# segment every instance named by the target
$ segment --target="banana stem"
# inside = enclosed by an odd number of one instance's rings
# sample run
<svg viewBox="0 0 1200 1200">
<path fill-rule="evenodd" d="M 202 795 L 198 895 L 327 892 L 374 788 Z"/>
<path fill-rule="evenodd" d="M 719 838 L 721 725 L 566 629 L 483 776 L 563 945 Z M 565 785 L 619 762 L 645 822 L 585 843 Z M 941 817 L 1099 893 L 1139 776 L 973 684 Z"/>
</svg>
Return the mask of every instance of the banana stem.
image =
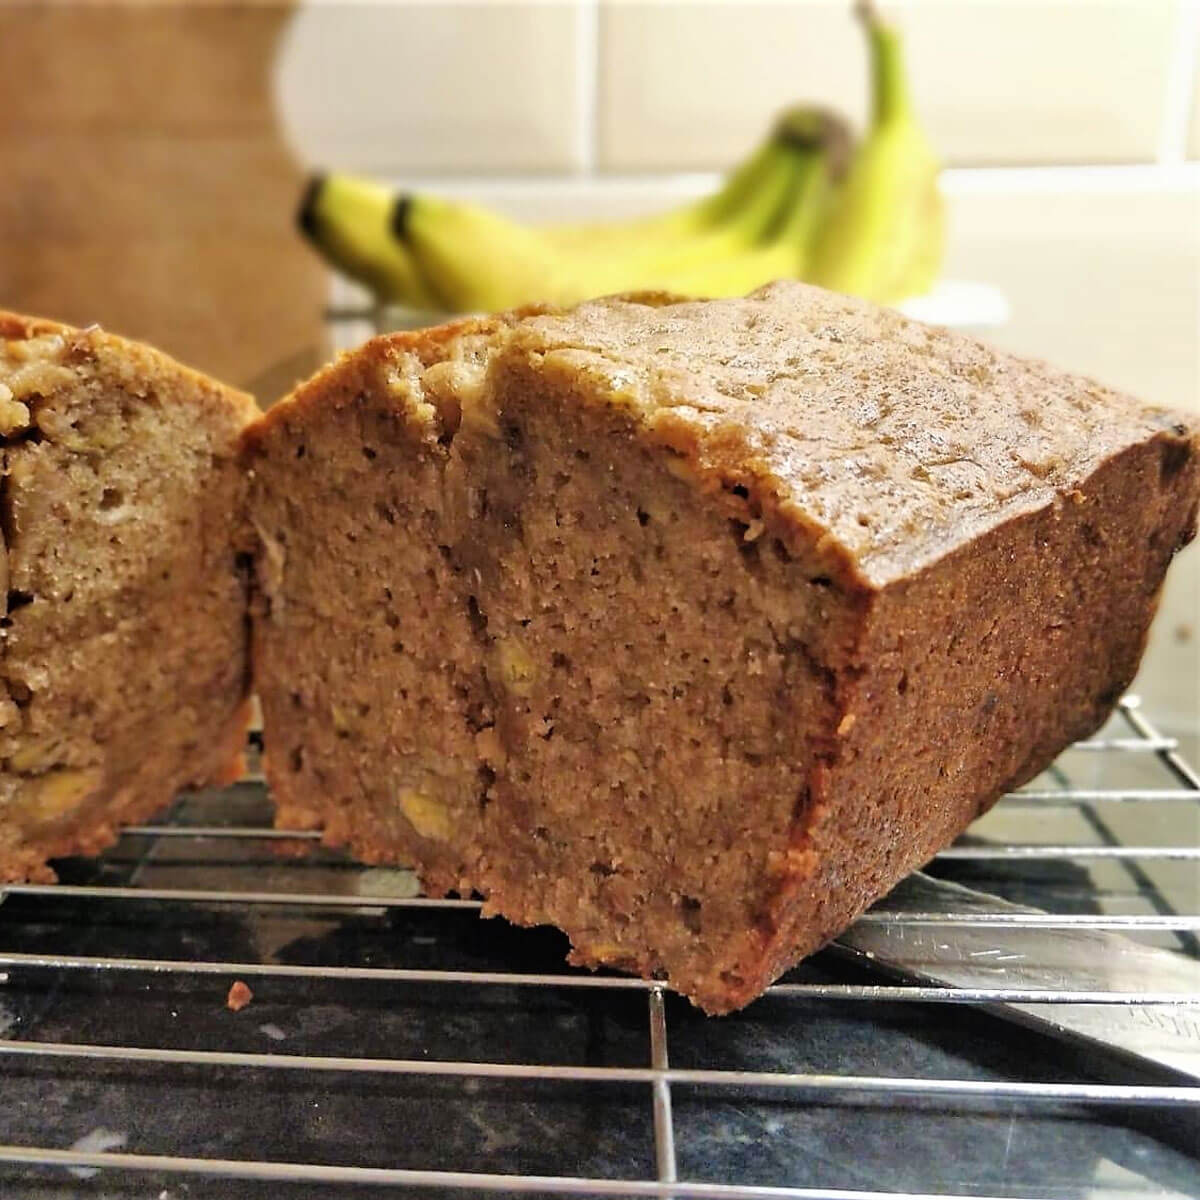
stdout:
<svg viewBox="0 0 1200 1200">
<path fill-rule="evenodd" d="M 872 90 L 872 123 L 877 126 L 909 115 L 911 104 L 900 35 L 897 29 L 882 18 L 872 0 L 859 0 L 856 11 L 866 30 L 870 49 Z"/>
</svg>

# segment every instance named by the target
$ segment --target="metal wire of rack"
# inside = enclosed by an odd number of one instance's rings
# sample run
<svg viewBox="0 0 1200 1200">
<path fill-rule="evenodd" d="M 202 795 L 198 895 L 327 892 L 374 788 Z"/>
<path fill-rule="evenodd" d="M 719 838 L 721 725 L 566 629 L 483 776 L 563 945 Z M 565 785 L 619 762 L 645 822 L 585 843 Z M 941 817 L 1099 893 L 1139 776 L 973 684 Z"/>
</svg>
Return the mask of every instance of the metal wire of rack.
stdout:
<svg viewBox="0 0 1200 1200">
<path fill-rule="evenodd" d="M 1001 1112 L 1012 1138 L 1021 1121 L 1063 1112 L 1076 1140 L 1080 1121 L 1105 1129 L 1146 1111 L 1152 1121 L 1200 1112 L 1200 1086 L 1072 1077 L 1063 1069 L 1031 1078 L 983 1072 L 859 1070 L 836 1060 L 829 1069 L 792 1069 L 781 1051 L 815 1023 L 814 1006 L 835 1006 L 838 1037 L 850 1041 L 919 1008 L 938 1029 L 948 1013 L 987 1022 L 980 1007 L 994 1004 L 1166 1006 L 1199 1029 L 1200 992 L 1111 991 L 1079 986 L 953 988 L 792 973 L 748 1012 L 771 1011 L 779 1038 L 764 1061 L 744 1038 L 737 1018 L 705 1022 L 651 981 L 556 968 L 555 957 L 475 964 L 441 960 L 457 934 L 444 923 L 475 916 L 477 901 L 421 897 L 398 872 L 364 872 L 328 853 L 284 858 L 319 835 L 267 827 L 261 778 L 256 776 L 201 804 L 184 797 L 161 823 L 129 828 L 90 882 L 0 887 L 0 1034 L 0 1087 L 19 1115 L 18 1086 L 30 1089 L 30 1106 L 86 1084 L 85 1108 L 141 1087 L 140 1071 L 162 1072 L 163 1094 L 212 1075 L 216 1105 L 239 1093 L 239 1078 L 285 1075 L 322 1097 L 320 1079 L 349 1080 L 347 1097 L 377 1096 L 382 1082 L 459 1088 L 442 1104 L 434 1090 L 429 1122 L 491 1089 L 564 1087 L 587 1110 L 589 1089 L 618 1090 L 621 1134 L 606 1139 L 610 1169 L 537 1171 L 538 1147 L 482 1144 L 461 1159 L 444 1130 L 422 1165 L 184 1152 L 188 1147 L 128 1151 L 121 1142 L 68 1144 L 70 1122 L 0 1120 L 0 1195 L 83 1195 L 85 1176 L 162 1182 L 163 1190 L 218 1180 L 222 1197 L 235 1185 L 346 1186 L 427 1194 L 591 1195 L 759 1200 L 983 1195 L 990 1179 L 1011 1200 L 1022 1173 L 935 1178 L 933 1191 L 823 1178 L 809 1138 L 794 1135 L 819 1107 L 851 1105 L 885 1117 L 915 1113 L 946 1125 L 953 1113 Z M 1078 787 L 1063 767 L 1008 798 L 996 811 L 1076 814 L 1094 840 L 1033 842 L 966 840 L 939 855 L 938 866 L 997 872 L 1060 867 L 1117 872 L 1102 889 L 1086 874 L 1087 909 L 1030 914 L 872 910 L 860 920 L 894 926 L 1108 929 L 1174 938 L 1174 948 L 1193 955 L 1200 919 L 1185 873 L 1182 903 L 1152 873 L 1190 868 L 1199 857 L 1200 776 L 1127 697 L 1108 731 L 1067 754 L 1096 764 L 1093 781 Z M 266 1051 L 229 1046 L 232 1015 L 211 999 L 232 980 L 291 989 L 280 1003 L 298 1020 L 331 989 L 370 989 L 372 1022 L 389 1006 L 392 987 L 464 1025 L 432 1054 L 418 1037 L 410 1054 L 294 1052 L 279 1049 L 283 1031 L 273 1022 L 258 1027 L 273 1041 Z M 1172 1152 L 1165 1176 L 1142 1177 L 1114 1167 L 1118 1183 L 1063 1177 L 1037 1195 L 1179 1195 L 1200 1192 L 1200 1159 Z M 616 1061 L 545 1061 L 536 1024 L 554 1014 L 570 1026 L 575 1005 L 585 1005 L 588 1027 L 618 1028 Z M 762 1170 L 707 1154 L 692 1127 L 718 1101 L 740 1122 L 753 1104 L 768 1106 L 752 1140 Z M 379 965 L 376 941 L 356 960 L 340 941 L 339 921 L 415 921 L 409 945 L 428 950 L 423 965 Z M 1165 811 L 1183 811 L 1181 843 L 1130 845 L 1114 834 L 1109 813 Z M 274 932 L 240 943 L 260 953 L 209 957 L 194 946 L 209 923 L 226 932 L 229 911 Z M 206 1005 L 194 1036 L 146 1037 L 149 1006 L 192 1004 L 198 994 Z M 333 931 L 336 962 L 305 960 L 322 939 L 281 936 L 264 913 Z M 445 998 L 471 988 L 473 1014 L 502 1012 L 514 1042 L 491 1041 Z M 90 1002 L 129 1024 L 107 1029 L 55 1017 L 56 1005 L 87 1013 Z M 27 1019 L 4 1026 L 14 995 L 27 1001 Z M 142 1107 L 143 1143 L 155 1147 L 155 1114 Z M 645 1139 L 641 1159 L 619 1138 Z M 204 1116 L 208 1130 L 221 1129 L 218 1107 Z M 249 872 L 262 887 L 226 885 Z M 1106 911 L 1134 900 L 1149 912 Z M 12 1125 L 43 1134 L 14 1139 Z M 722 1178 L 703 1177 L 719 1158 Z M 165 940 L 175 955 L 150 953 Z M 530 1111 L 543 1102 L 522 1093 Z M 512 1033 L 528 1017 L 535 1029 Z"/>
</svg>

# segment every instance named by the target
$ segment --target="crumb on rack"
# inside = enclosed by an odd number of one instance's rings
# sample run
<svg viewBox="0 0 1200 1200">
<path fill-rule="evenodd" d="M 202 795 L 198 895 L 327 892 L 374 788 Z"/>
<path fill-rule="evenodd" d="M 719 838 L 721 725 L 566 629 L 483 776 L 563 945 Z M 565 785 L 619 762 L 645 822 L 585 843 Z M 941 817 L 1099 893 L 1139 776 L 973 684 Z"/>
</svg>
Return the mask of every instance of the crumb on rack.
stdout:
<svg viewBox="0 0 1200 1200">
<path fill-rule="evenodd" d="M 253 998 L 253 992 L 245 982 L 238 980 L 231 985 L 226 1002 L 227 1007 L 230 1011 L 238 1012 L 250 1004 Z"/>
</svg>

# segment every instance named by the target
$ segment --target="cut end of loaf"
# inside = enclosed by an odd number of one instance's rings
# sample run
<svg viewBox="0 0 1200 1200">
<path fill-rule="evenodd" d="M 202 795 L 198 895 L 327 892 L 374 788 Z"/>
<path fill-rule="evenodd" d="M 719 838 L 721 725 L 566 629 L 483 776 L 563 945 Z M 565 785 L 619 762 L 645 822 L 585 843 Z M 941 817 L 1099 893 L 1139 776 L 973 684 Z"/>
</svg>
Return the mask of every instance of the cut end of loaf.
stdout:
<svg viewBox="0 0 1200 1200">
<path fill-rule="evenodd" d="M 259 489 L 251 501 L 265 547 L 259 668 L 271 781 L 281 801 L 280 823 L 319 824 L 366 860 L 415 862 L 429 891 L 483 892 L 491 910 L 523 924 L 553 923 L 570 934 L 578 962 L 622 967 L 667 980 L 714 1011 L 742 1002 L 762 987 L 760 956 L 772 897 L 806 862 L 801 844 L 812 804 L 806 778 L 830 751 L 839 717 L 834 656 L 846 631 L 848 601 L 812 563 L 797 555 L 735 488 L 699 506 L 676 450 L 644 442 L 627 416 L 602 408 L 569 421 L 526 379 L 483 397 L 470 363 L 447 361 L 413 376 L 400 368 L 335 398 L 295 428 L 282 419 L 251 461 Z M 283 495 L 275 471 L 302 453 L 306 465 Z M 289 522 L 288 508 L 323 514 L 312 525 Z"/>
<path fill-rule="evenodd" d="M 239 531 L 243 486 L 234 458 L 238 433 L 255 410 L 249 398 L 226 390 L 149 349 L 102 333 L 7 315 L 0 317 L 0 524 L 3 530 L 5 590 L 0 606 L 0 879 L 47 878 L 49 857 L 96 852 L 113 839 L 120 825 L 150 816 L 182 786 L 228 776 L 240 756 L 246 720 L 246 536 Z"/>
</svg>

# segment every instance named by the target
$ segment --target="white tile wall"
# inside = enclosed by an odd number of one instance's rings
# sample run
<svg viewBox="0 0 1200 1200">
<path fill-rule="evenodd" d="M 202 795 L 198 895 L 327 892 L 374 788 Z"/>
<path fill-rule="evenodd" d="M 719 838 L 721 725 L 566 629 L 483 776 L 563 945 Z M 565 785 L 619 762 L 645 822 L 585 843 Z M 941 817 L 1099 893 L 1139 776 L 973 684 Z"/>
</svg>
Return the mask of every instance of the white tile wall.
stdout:
<svg viewBox="0 0 1200 1200">
<path fill-rule="evenodd" d="M 301 4 L 278 47 L 276 73 L 281 119 L 290 141 L 306 164 L 349 169 L 439 171 L 546 171 L 575 169 L 581 162 L 580 117 L 591 108 L 577 67 L 582 8 L 576 3 L 371 3 L 350 1 Z"/>
<path fill-rule="evenodd" d="M 1197 35 L 1193 40 L 1193 51 L 1189 69 L 1192 87 L 1192 98 L 1187 155 L 1193 159 L 1200 159 L 1200 30 L 1197 30 Z M 1195 20 L 1200 25 L 1200 11 L 1198 11 Z"/>
<path fill-rule="evenodd" d="M 1176 0 L 960 0 L 915 3 L 903 18 L 909 34 L 914 92 L 934 139 L 950 163 L 1121 162 L 1153 160 L 1158 150 L 1179 5 Z"/>
<path fill-rule="evenodd" d="M 936 144 L 950 163 L 1116 162 L 1153 159 L 1157 151 L 1177 9 L 1173 0 L 912 0 L 898 12 L 905 30 L 915 99 Z M 739 3 L 609 0 L 602 10 L 599 111 L 601 164 L 616 169 L 706 166 L 728 161 L 760 133 L 766 114 L 785 103 L 811 98 L 822 100 L 858 119 L 864 109 L 865 53 L 846 0 L 810 0 L 798 3 Z"/>
<path fill-rule="evenodd" d="M 428 0 L 303 0 L 280 47 L 277 72 L 285 126 L 306 161 L 377 170 L 446 171 L 570 171 L 597 167 L 615 172 L 712 168 L 729 163 L 761 134 L 771 114 L 785 104 L 809 100 L 832 104 L 860 123 L 866 104 L 865 52 L 848 0 L 504 0 L 433 4 Z M 936 144 L 951 164 L 1153 161 L 1159 152 L 1180 63 L 1190 67 L 1196 0 L 881 0 L 905 28 L 916 101 Z M 1180 97 L 1192 94 L 1185 77 Z"/>
</svg>

